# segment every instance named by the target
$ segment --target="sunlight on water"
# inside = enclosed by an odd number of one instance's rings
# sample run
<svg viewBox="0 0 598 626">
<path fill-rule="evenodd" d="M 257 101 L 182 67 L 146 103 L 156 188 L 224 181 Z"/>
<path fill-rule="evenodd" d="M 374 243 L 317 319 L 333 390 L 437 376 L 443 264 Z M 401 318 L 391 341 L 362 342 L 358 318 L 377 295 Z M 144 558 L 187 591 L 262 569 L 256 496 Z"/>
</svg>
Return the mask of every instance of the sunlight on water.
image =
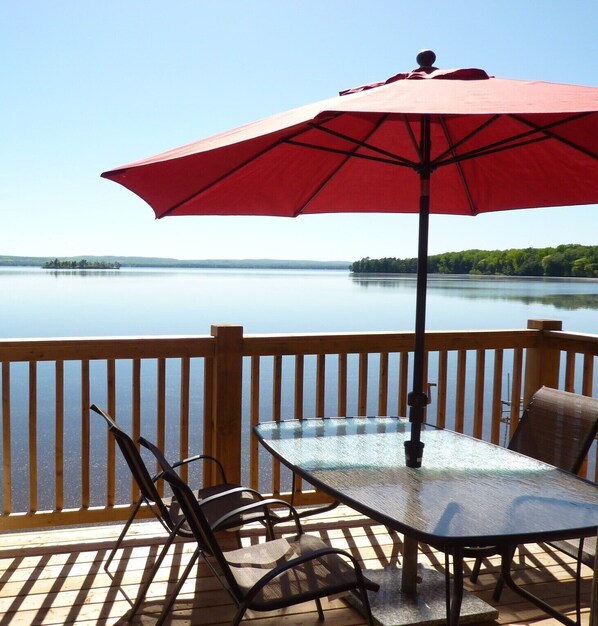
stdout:
<svg viewBox="0 0 598 626">
<path fill-rule="evenodd" d="M 167 335 L 208 335 L 212 324 L 242 324 L 246 333 L 412 331 L 414 326 L 415 278 L 411 276 L 355 276 L 339 271 L 190 270 L 140 270 L 60 272 L 32 268 L 0 269 L 0 336 L 6 338 Z M 528 318 L 562 319 L 564 330 L 594 333 L 598 302 L 598 281 L 449 277 L 433 277 L 429 279 L 427 328 L 441 330 L 526 328 Z M 28 485 L 27 465 L 17 462 L 28 455 L 28 363 L 16 363 L 11 366 L 11 440 L 15 510 L 26 509 Z M 53 459 L 55 382 L 52 364 L 40 362 L 37 373 L 37 438 L 48 444 L 39 453 L 40 507 L 51 506 L 54 489 Z M 79 458 L 81 431 L 80 364 L 65 363 L 65 471 L 70 475 L 65 496 L 67 505 L 77 506 L 81 480 Z M 92 418 L 91 428 L 93 503 L 100 504 L 105 496 L 105 424 Z M 179 382 L 177 375 L 180 362 L 169 358 L 168 370 L 167 443 L 167 454 L 177 457 Z M 155 373 L 151 362 L 144 361 L 141 393 L 142 433 L 152 439 L 155 433 Z M 117 363 L 119 421 L 126 430 L 130 425 L 131 395 L 131 362 Z M 358 355 L 348 355 L 347 410 L 349 415 L 357 413 L 359 364 Z M 305 357 L 305 416 L 314 415 L 316 356 Z M 104 361 L 90 363 L 92 401 L 102 405 L 106 396 Z M 262 381 L 260 407 L 266 420 L 272 409 L 272 363 L 264 360 L 261 371 Z M 283 357 L 282 390 L 285 415 L 293 406 L 292 391 L 295 365 L 293 357 Z M 203 372 L 197 371 L 190 401 L 191 415 L 202 415 Z M 119 501 L 128 501 L 130 477 L 119 456 L 117 493 Z M 326 415 L 336 415 L 334 369 L 327 369 Z M 376 388 L 378 374 L 377 355 L 371 355 L 368 377 L 372 389 Z M 201 450 L 201 424 L 191 429 L 191 452 Z M 399 405 L 396 384 L 389 391 L 389 412 L 394 413 Z M 398 360 L 390 359 L 389 380 L 398 380 Z M 451 353 L 449 360 L 449 388 L 454 380 L 456 354 Z M 243 395 L 244 420 L 250 413 L 248 392 Z M 437 355 L 430 356 L 430 373 L 437 371 Z M 368 411 L 375 411 L 375 393 L 368 400 Z M 244 450 L 248 449 L 249 427 L 244 431 Z M 491 372 L 493 356 L 489 353 L 485 367 Z M 245 390 L 250 387 L 246 371 Z M 468 414 L 473 396 L 468 396 Z"/>
<path fill-rule="evenodd" d="M 69 336 L 209 334 L 211 324 L 240 324 L 250 333 L 334 332 L 412 330 L 414 325 L 415 278 L 411 276 L 355 276 L 341 271 L 187 270 L 141 270 L 58 272 L 36 268 L 16 269 L 0 268 L 0 292 L 3 296 L 0 311 L 0 336 L 7 338 Z M 595 332 L 595 313 L 598 308 L 598 281 L 452 277 L 429 277 L 426 327 L 430 329 L 471 329 L 524 328 L 529 318 L 560 318 L 566 331 Z"/>
</svg>

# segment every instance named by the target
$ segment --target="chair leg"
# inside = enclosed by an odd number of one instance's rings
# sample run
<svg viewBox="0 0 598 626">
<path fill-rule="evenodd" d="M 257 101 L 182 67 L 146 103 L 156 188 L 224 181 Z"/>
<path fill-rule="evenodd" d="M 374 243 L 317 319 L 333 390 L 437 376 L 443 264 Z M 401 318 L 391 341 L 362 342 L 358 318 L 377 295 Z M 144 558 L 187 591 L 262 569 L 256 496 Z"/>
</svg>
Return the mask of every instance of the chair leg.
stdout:
<svg viewBox="0 0 598 626">
<path fill-rule="evenodd" d="M 580 538 L 577 558 L 576 571 L 576 618 L 577 626 L 581 626 L 581 579 L 582 559 L 584 542 L 584 538 Z"/>
<path fill-rule="evenodd" d="M 365 582 L 362 576 L 361 583 L 361 595 L 362 605 L 367 617 L 368 622 L 368 626 L 375 626 L 368 594 L 368 592 L 365 586 Z"/>
<path fill-rule="evenodd" d="M 231 623 L 231 626 L 238 626 L 243 618 L 247 608 L 244 603 L 238 606 L 238 608 L 237 612 L 235 615 Z"/>
<path fill-rule="evenodd" d="M 198 547 L 193 554 L 190 560 L 178 582 L 174 590 L 170 595 L 156 623 L 156 626 L 161 626 L 167 617 L 174 603 L 192 568 L 195 564 L 202 551 Z"/>
<path fill-rule="evenodd" d="M 320 620 L 324 620 L 325 618 L 320 598 L 316 598 L 315 601 L 316 606 L 318 614 Z"/>
<path fill-rule="evenodd" d="M 104 565 L 104 570 L 108 573 L 108 568 L 120 546 L 124 538 L 137 514 L 143 502 L 143 497 L 140 497 L 137 502 L 134 508 L 126 522 L 119 536 Z"/>
<path fill-rule="evenodd" d="M 138 610 L 165 557 L 177 534 L 174 530 L 169 536 L 152 567 L 152 569 L 140 588 L 136 599 L 129 616 L 129 622 L 134 617 Z"/>
</svg>

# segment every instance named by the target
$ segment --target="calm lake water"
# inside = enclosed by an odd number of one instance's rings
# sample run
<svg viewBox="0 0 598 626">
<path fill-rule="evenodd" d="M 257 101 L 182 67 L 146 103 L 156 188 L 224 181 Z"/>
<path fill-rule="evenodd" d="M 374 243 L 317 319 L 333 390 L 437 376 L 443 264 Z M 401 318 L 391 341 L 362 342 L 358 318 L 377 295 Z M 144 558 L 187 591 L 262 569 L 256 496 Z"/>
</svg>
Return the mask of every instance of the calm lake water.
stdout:
<svg viewBox="0 0 598 626">
<path fill-rule="evenodd" d="M 414 328 L 415 278 L 410 276 L 354 276 L 344 271 L 187 270 L 135 270 L 70 272 L 25 268 L 14 269 L 0 268 L 0 338 L 168 335 L 208 335 L 212 324 L 240 324 L 247 333 L 410 331 Z M 429 279 L 427 328 L 437 330 L 526 328 L 528 318 L 562 319 L 564 330 L 598 333 L 598 281 L 583 280 L 434 277 Z M 11 373 L 12 421 L 11 445 L 13 458 L 14 511 L 27 509 L 28 480 L 27 465 L 19 461 L 28 456 L 28 372 L 26 364 L 16 364 Z M 79 506 L 81 430 L 77 363 L 65 365 L 65 451 L 69 482 L 65 496 L 68 506 Z M 53 442 L 53 368 L 39 365 L 38 437 Z M 102 504 L 105 490 L 105 425 L 97 418 L 92 421 L 93 504 Z M 54 465 L 52 445 L 39 447 L 40 508 L 52 508 L 54 487 Z M 177 458 L 178 404 L 179 386 L 175 375 L 168 383 L 168 405 L 167 455 Z M 119 390 L 119 421 L 128 429 L 130 417 L 130 372 L 117 370 L 117 379 L 125 382 Z M 142 393 L 143 433 L 151 438 L 155 430 L 154 390 Z M 130 476 L 121 459 L 118 468 L 118 500 L 127 501 Z M 105 400 L 105 374 L 102 369 L 93 383 L 93 401 L 102 404 Z M 356 407 L 357 364 L 349 365 L 349 406 Z M 305 384 L 305 415 L 312 414 L 315 400 L 313 385 Z M 193 429 L 190 443 L 192 452 L 201 449 L 201 429 Z M 199 410 L 201 383 L 193 387 L 192 411 Z M 267 416 L 272 394 L 265 389 L 261 408 Z M 336 406 L 333 392 L 327 400 L 326 414 L 335 414 Z M 306 359 L 306 375 L 313 384 L 313 374 L 314 364 Z M 283 397 L 283 406 L 293 406 L 292 398 Z M 244 397 L 244 415 L 249 415 L 248 399 Z M 285 370 L 285 376 L 292 378 L 293 370 Z M 248 428 L 243 443 L 247 450 Z M 376 368 L 372 366 L 370 376 L 376 376 Z"/>
<path fill-rule="evenodd" d="M 43 270 L 39 268 L 0 269 L 0 338 L 45 337 L 209 334 L 211 324 L 241 324 L 247 333 L 398 331 L 414 329 L 415 276 L 355 276 L 343 271 L 121 269 L 117 271 L 96 271 L 76 272 Z M 428 283 L 427 328 L 439 330 L 525 328 L 529 318 L 556 318 L 562 320 L 564 330 L 598 333 L 598 280 L 586 280 L 453 277 L 431 276 Z"/>
</svg>

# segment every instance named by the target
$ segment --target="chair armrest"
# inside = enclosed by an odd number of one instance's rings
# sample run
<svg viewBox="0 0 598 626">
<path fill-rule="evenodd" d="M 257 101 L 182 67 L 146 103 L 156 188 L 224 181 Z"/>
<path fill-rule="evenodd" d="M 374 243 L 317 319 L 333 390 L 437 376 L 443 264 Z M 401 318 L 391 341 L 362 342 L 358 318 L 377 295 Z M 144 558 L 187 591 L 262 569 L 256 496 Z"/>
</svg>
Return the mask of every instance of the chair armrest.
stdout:
<svg viewBox="0 0 598 626">
<path fill-rule="evenodd" d="M 286 501 L 278 499 L 262 499 L 262 500 L 246 505 L 237 508 L 227 513 L 218 519 L 212 526 L 212 530 L 217 531 L 219 527 L 225 524 L 232 518 L 241 516 L 245 513 L 248 513 L 256 510 L 263 509 L 265 518 L 271 522 L 271 514 L 270 507 L 283 507 L 289 509 L 290 512 L 289 517 L 295 521 L 296 528 L 298 533 L 302 535 L 302 529 L 300 519 L 296 510 Z"/>
<path fill-rule="evenodd" d="M 264 501 L 265 499 L 261 493 L 251 488 L 240 486 L 231 486 L 230 488 L 199 500 L 198 505 L 203 506 L 219 499 L 225 498 L 235 493 L 247 493 L 255 497 L 255 501 Z"/>
<path fill-rule="evenodd" d="M 162 470 L 152 478 L 154 482 L 162 477 L 164 471 L 173 470 L 174 468 L 182 466 L 198 460 L 208 460 L 213 462 L 217 465 L 223 483 L 227 482 L 223 466 L 216 458 L 209 455 L 196 455 L 176 462 L 172 464 L 168 461 L 162 451 L 154 444 L 143 437 L 138 437 L 138 443 L 150 451 L 156 458 Z"/>
<path fill-rule="evenodd" d="M 199 460 L 210 461 L 216 464 L 222 483 L 227 483 L 225 471 L 223 466 L 221 462 L 213 456 L 204 454 L 200 454 L 180 460 L 172 464 L 173 469 L 174 468 L 194 462 Z"/>
</svg>

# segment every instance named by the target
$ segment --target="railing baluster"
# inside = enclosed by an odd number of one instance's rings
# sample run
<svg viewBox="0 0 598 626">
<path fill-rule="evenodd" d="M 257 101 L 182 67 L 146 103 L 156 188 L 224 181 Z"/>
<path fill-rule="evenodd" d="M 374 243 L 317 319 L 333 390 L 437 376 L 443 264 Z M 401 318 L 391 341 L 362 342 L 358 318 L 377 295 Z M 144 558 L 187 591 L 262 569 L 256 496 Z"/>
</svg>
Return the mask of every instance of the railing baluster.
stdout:
<svg viewBox="0 0 598 626">
<path fill-rule="evenodd" d="M 581 393 L 584 395 L 591 396 L 593 389 L 594 361 L 594 356 L 589 354 L 584 354 L 583 359 L 583 371 L 582 388 Z"/>
<path fill-rule="evenodd" d="M 11 443 L 11 406 L 10 383 L 10 363 L 5 361 L 2 364 L 2 429 L 3 439 L 2 443 L 3 455 L 2 461 L 3 469 L 3 513 L 6 515 L 10 514 L 12 510 L 11 498 L 12 494 L 12 466 Z"/>
<path fill-rule="evenodd" d="M 367 414 L 368 378 L 368 354 L 364 353 L 360 353 L 359 356 L 358 393 L 358 407 L 357 414 L 362 416 Z"/>
<path fill-rule="evenodd" d="M 326 356 L 323 354 L 318 354 L 316 361 L 316 408 L 315 406 L 316 413 L 316 417 L 324 417 L 325 413 L 325 394 L 326 372 Z"/>
<path fill-rule="evenodd" d="M 565 373 L 564 390 L 571 392 L 575 392 L 575 376 L 576 354 L 570 351 L 566 353 L 565 368 Z"/>
<path fill-rule="evenodd" d="M 399 356 L 399 369 L 398 392 L 398 403 L 397 412 L 398 416 L 404 417 L 407 416 L 407 398 L 409 390 L 408 387 L 409 359 L 409 352 L 401 352 Z"/>
<path fill-rule="evenodd" d="M 273 360 L 272 385 L 272 419 L 275 421 L 281 421 L 281 399 L 282 393 L 281 389 L 282 381 L 282 356 L 275 356 Z M 274 459 L 272 470 L 273 493 L 278 496 L 281 492 L 281 466 L 279 461 Z"/>
<path fill-rule="evenodd" d="M 61 511 L 64 507 L 64 365 L 63 361 L 55 361 L 55 456 L 54 460 L 55 470 L 55 509 Z"/>
<path fill-rule="evenodd" d="M 304 413 L 304 355 L 295 355 L 294 396 L 294 419 L 303 419 Z"/>
<path fill-rule="evenodd" d="M 29 407 L 28 426 L 29 430 L 28 445 L 29 494 L 29 509 L 32 513 L 38 510 L 38 451 L 37 446 L 38 442 L 37 429 L 37 362 L 29 361 Z"/>
<path fill-rule="evenodd" d="M 454 427 L 455 431 L 463 433 L 464 427 L 465 405 L 466 366 L 467 354 L 465 350 L 458 350 L 457 374 L 455 408 L 455 423 Z"/>
<path fill-rule="evenodd" d="M 282 416 L 282 356 L 278 355 L 273 358 L 272 400 L 272 416 L 274 421 L 280 421 Z"/>
<path fill-rule="evenodd" d="M 492 400 L 491 423 L 491 442 L 497 445 L 500 441 L 500 437 L 502 410 L 502 388 L 503 366 L 504 354 L 502 349 L 495 350 L 494 365 L 494 370 L 492 384 Z"/>
<path fill-rule="evenodd" d="M 166 358 L 160 358 L 157 360 L 156 381 L 156 443 L 159 448 L 164 451 L 166 447 Z M 157 481 L 157 487 L 160 494 L 163 495 L 165 487 L 163 480 Z M 159 471 L 159 465 L 156 460 L 156 471 Z"/>
<path fill-rule="evenodd" d="M 215 440 L 213 418 L 214 414 L 214 381 L 215 363 L 213 358 L 204 358 L 204 409 L 203 432 L 203 454 L 214 455 Z M 213 485 L 219 478 L 215 467 L 213 463 L 207 462 L 204 465 L 204 486 Z"/>
<path fill-rule="evenodd" d="M 482 439 L 484 410 L 485 380 L 485 370 L 486 354 L 485 350 L 476 350 L 476 366 L 475 383 L 474 402 L 473 425 L 473 437 Z"/>
<path fill-rule="evenodd" d="M 260 419 L 260 356 L 253 356 L 251 360 L 250 389 L 250 420 L 251 428 L 259 423 Z M 259 472 L 260 468 L 259 459 L 259 443 L 256 437 L 250 435 L 250 463 L 249 484 L 251 488 L 259 490 Z"/>
<path fill-rule="evenodd" d="M 512 378 L 511 403 L 511 407 L 509 425 L 510 430 L 509 435 L 509 440 L 518 424 L 521 413 L 521 406 L 523 387 L 523 350 L 520 348 L 515 348 L 513 356 L 513 373 Z"/>
<path fill-rule="evenodd" d="M 294 419 L 302 420 L 304 416 L 304 386 L 305 364 L 304 355 L 295 355 L 295 383 L 294 402 Z M 295 476 L 295 480 L 293 481 L 295 492 L 293 495 L 302 493 L 303 482 L 300 476 Z M 255 437 L 254 437 L 256 447 L 259 445 Z"/>
<path fill-rule="evenodd" d="M 81 474 L 82 478 L 81 491 L 81 506 L 87 509 L 90 505 L 90 452 L 91 448 L 90 437 L 90 363 L 88 359 L 81 361 L 81 418 L 82 422 L 81 427 Z"/>
<path fill-rule="evenodd" d="M 389 356 L 388 352 L 384 352 L 380 354 L 379 376 L 378 395 L 378 415 L 388 415 L 388 378 Z"/>
<path fill-rule="evenodd" d="M 448 351 L 441 351 L 439 354 L 437 393 L 437 425 L 442 428 L 446 427 L 446 415 L 447 393 L 448 360 Z"/>
<path fill-rule="evenodd" d="M 131 436 L 136 443 L 141 433 L 141 361 L 138 357 L 132 360 L 132 413 Z M 132 490 L 132 501 L 135 502 L 138 500 L 140 494 L 139 489 L 135 481 L 131 480 Z"/>
<path fill-rule="evenodd" d="M 347 386 L 348 364 L 348 356 L 345 352 L 338 355 L 338 378 L 337 376 L 338 395 L 337 414 L 340 416 L 347 416 Z"/>
<path fill-rule="evenodd" d="M 107 483 L 106 488 L 106 498 L 108 506 L 114 506 L 116 502 L 116 443 L 114 438 L 106 429 L 106 444 L 107 456 L 106 479 Z M 108 359 L 106 363 L 106 374 L 108 414 L 116 419 L 116 364 L 114 359 Z"/>
<path fill-rule="evenodd" d="M 187 357 L 183 357 L 180 364 L 181 372 L 180 390 L 179 413 L 179 458 L 183 459 L 188 457 L 190 453 L 189 438 L 190 400 L 190 359 Z M 180 474 L 184 481 L 188 481 L 188 474 L 189 466 L 186 464 L 180 467 Z"/>
</svg>

